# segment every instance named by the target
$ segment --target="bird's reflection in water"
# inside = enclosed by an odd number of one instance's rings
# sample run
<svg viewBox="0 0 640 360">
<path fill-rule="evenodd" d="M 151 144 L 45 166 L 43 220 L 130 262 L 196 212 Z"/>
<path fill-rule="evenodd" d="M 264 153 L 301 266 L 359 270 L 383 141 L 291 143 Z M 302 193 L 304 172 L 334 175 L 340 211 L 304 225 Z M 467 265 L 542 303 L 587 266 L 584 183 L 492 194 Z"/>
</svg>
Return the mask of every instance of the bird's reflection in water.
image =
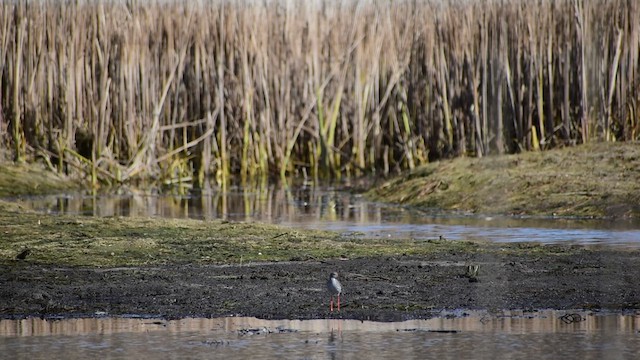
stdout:
<svg viewBox="0 0 640 360">
<path fill-rule="evenodd" d="M 328 350 L 330 359 L 336 359 L 339 352 L 340 352 L 341 348 L 339 344 L 343 342 L 342 331 L 342 327 L 343 321 L 340 319 L 330 320 L 329 325 L 330 329 L 328 341 Z"/>
</svg>

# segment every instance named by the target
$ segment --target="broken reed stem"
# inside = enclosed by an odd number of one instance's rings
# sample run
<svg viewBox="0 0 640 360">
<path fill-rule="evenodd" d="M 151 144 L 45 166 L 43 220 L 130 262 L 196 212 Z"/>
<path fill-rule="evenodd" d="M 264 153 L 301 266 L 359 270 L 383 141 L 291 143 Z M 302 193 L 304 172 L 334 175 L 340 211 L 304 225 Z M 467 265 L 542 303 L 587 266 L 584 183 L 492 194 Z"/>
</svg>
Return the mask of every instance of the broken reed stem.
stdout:
<svg viewBox="0 0 640 360">
<path fill-rule="evenodd" d="M 435 159 L 549 148 L 599 139 L 610 141 L 639 139 L 640 67 L 640 8 L 636 2 L 589 0 L 475 2 L 322 0 L 293 2 L 278 0 L 263 2 L 248 1 L 195 3 L 176 1 L 122 5 L 117 2 L 38 3 L 3 2 L 0 6 L 0 75 L 0 108 L 4 110 L 0 145 L 8 148 L 17 160 L 46 151 L 59 169 L 103 183 L 141 178 L 203 179 L 206 174 L 215 174 L 223 186 L 233 177 L 308 175 L 334 177 L 347 174 L 384 173 L 411 168 Z"/>
</svg>

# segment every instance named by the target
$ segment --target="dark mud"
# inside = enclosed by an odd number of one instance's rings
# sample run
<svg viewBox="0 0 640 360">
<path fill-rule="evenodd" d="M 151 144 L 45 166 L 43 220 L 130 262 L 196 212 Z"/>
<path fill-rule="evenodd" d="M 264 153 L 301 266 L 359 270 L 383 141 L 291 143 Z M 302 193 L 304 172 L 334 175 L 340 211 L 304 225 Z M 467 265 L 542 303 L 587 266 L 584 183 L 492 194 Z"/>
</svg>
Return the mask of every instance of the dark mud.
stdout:
<svg viewBox="0 0 640 360">
<path fill-rule="evenodd" d="M 585 309 L 621 312 L 640 308 L 640 251 L 594 249 L 554 246 L 553 251 L 518 253 L 508 249 L 473 253 L 442 253 L 418 257 L 402 256 L 323 261 L 259 263 L 237 265 L 182 265 L 146 267 L 99 268 L 61 267 L 30 264 L 26 261 L 0 266 L 0 318 L 10 318 L 28 316 L 60 316 L 67 317 L 139 315 L 172 319 L 186 317 L 251 316 L 268 319 L 309 319 L 330 317 L 382 321 L 395 321 L 438 316 L 443 309 Z M 331 271 L 338 271 L 344 288 L 341 312 L 330 313 L 325 281 Z M 477 264 L 478 270 L 474 277 L 473 269 Z"/>
</svg>

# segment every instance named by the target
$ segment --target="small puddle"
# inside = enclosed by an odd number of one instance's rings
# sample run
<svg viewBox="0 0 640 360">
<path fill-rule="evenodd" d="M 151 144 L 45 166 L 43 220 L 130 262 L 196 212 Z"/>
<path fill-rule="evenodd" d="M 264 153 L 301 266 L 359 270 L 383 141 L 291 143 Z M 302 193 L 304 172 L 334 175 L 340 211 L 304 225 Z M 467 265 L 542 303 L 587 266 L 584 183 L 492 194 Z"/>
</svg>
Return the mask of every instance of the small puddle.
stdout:
<svg viewBox="0 0 640 360">
<path fill-rule="evenodd" d="M 503 357 L 510 354 L 526 358 L 547 358 L 565 354 L 571 358 L 621 358 L 634 355 L 640 350 L 640 317 L 634 314 L 620 314 L 549 310 L 532 312 L 514 311 L 487 312 L 461 310 L 430 319 L 388 323 L 337 319 L 301 320 L 265 320 L 243 317 L 212 318 L 191 318 L 169 321 L 161 319 L 125 318 L 83 318 L 51 320 L 36 318 L 0 321 L 0 347 L 7 358 L 54 358 L 62 353 L 67 358 L 84 358 L 108 352 L 123 357 L 146 357 L 173 354 L 182 357 L 205 357 L 214 355 L 224 359 L 267 358 L 331 358 L 338 357 L 373 358 L 406 358 L 419 357 L 428 351 L 431 356 L 461 356 L 465 358 Z"/>
</svg>

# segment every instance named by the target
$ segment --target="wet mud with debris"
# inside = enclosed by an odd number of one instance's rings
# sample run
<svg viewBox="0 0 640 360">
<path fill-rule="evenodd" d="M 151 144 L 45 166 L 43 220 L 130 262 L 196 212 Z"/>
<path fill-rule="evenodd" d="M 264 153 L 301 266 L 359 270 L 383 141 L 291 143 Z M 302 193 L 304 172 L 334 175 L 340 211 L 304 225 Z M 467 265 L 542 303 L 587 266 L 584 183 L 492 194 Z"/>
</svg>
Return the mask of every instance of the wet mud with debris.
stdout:
<svg viewBox="0 0 640 360">
<path fill-rule="evenodd" d="M 500 250 L 472 253 L 442 253 L 424 256 L 373 257 L 341 260 L 259 263 L 236 265 L 185 265 L 108 268 L 62 267 L 30 264 L 16 259 L 16 264 L 0 266 L 0 319 L 28 316 L 71 317 L 138 315 L 171 319 L 189 317 L 251 316 L 267 319 L 294 319 L 337 318 L 386 321 L 436 317 L 444 310 L 459 309 L 501 310 L 506 309 L 584 309 L 623 312 L 640 308 L 640 250 L 596 249 L 555 246 L 550 251 L 521 253 Z M 326 288 L 326 280 L 332 271 L 338 271 L 343 287 L 342 306 L 340 311 L 329 312 L 329 294 Z"/>
</svg>

